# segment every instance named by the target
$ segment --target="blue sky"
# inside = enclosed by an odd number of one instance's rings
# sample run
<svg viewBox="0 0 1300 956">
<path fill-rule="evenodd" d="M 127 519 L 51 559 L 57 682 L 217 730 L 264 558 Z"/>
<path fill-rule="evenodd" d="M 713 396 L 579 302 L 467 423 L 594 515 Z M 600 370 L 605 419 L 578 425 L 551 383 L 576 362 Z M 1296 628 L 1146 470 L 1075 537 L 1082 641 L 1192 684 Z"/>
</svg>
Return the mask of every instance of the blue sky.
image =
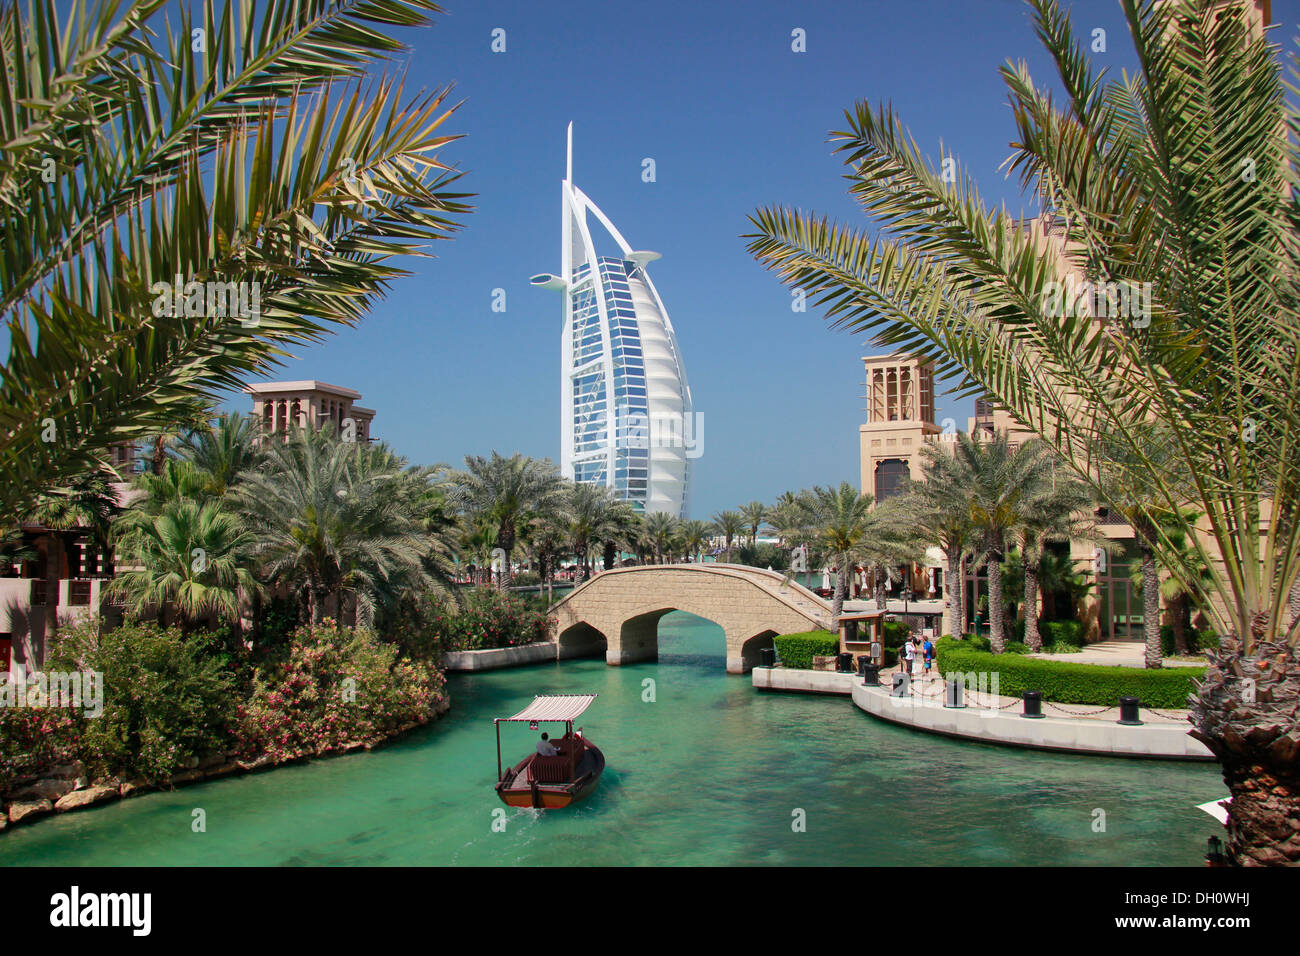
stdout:
<svg viewBox="0 0 1300 956">
<path fill-rule="evenodd" d="M 301 352 L 274 379 L 313 378 L 358 389 L 378 412 L 373 431 L 415 462 L 460 464 L 466 454 L 496 451 L 559 459 L 560 297 L 527 284 L 531 274 L 558 270 L 565 124 L 575 122 L 575 181 L 610 217 L 634 247 L 663 253 L 651 272 L 674 323 L 704 431 L 703 456 L 696 462 L 692 517 L 814 484 L 858 481 L 858 426 L 864 419 L 862 355 L 874 352 L 863 338 L 831 331 L 819 312 L 792 313 L 789 292 L 745 252 L 746 216 L 761 204 L 789 204 L 862 223 L 849 197 L 827 131 L 843 128 L 843 111 L 859 99 L 892 101 L 921 147 L 935 157 L 942 141 L 976 177 L 987 201 L 1034 213 L 1000 169 L 1014 128 L 997 68 L 1009 58 L 1026 59 L 1040 84 L 1054 75 L 1020 0 L 859 0 L 855 2 L 469 2 L 446 0 L 447 14 L 426 30 L 403 32 L 412 54 L 396 62 L 411 94 L 453 82 L 464 103 L 447 127 L 466 134 L 443 157 L 463 170 L 476 209 L 455 241 L 441 244 L 358 326 Z M 1133 63 L 1119 0 L 1081 0 L 1071 7 L 1077 31 L 1107 30 L 1107 52 L 1093 57 L 1116 72 Z M 1272 5 L 1290 49 L 1300 3 Z M 963 429 L 971 404 L 940 395 L 937 418 L 952 416 Z M 807 53 L 791 51 L 793 29 L 806 31 Z M 493 289 L 506 290 L 506 312 L 492 312 Z M 642 182 L 642 160 L 655 160 L 656 182 Z M 495 28 L 505 29 L 506 52 L 490 50 Z M 248 410 L 252 403 L 238 395 L 226 407 Z"/>
</svg>

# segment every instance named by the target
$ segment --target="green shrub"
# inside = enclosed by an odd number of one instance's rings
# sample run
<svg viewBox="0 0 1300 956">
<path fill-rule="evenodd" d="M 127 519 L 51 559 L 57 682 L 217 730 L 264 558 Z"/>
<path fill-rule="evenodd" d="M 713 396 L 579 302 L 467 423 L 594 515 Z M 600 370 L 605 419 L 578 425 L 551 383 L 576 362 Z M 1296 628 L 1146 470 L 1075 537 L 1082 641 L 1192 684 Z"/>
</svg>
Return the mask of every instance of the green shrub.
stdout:
<svg viewBox="0 0 1300 956">
<path fill-rule="evenodd" d="M 1043 645 L 1060 644 L 1069 644 L 1079 648 L 1085 645 L 1085 635 L 1083 622 L 1076 619 L 1064 620 L 1040 621 L 1039 630 Z"/>
<path fill-rule="evenodd" d="M 910 636 L 910 627 L 903 622 L 886 620 L 883 624 L 883 634 L 884 646 L 888 648 L 897 648 L 902 647 L 904 643 Z"/>
<path fill-rule="evenodd" d="M 445 683 L 441 673 L 426 664 L 399 658 L 396 646 L 380 641 L 369 631 L 349 629 L 327 619 L 323 624 L 301 626 L 291 636 L 284 657 L 257 670 L 251 699 L 239 709 L 241 750 L 253 756 L 267 755 L 277 762 L 297 757 L 326 754 L 352 742 L 382 736 L 410 723 L 429 719 L 444 696 Z"/>
<path fill-rule="evenodd" d="M 739 563 L 763 569 L 770 567 L 776 571 L 786 571 L 789 566 L 790 556 L 787 550 L 769 542 L 759 542 L 756 547 L 746 544 L 739 546 L 736 550 L 736 559 Z"/>
<path fill-rule="evenodd" d="M 989 638 L 973 634 L 968 634 L 963 637 L 964 642 L 972 648 L 983 651 L 991 651 L 991 641 Z"/>
<path fill-rule="evenodd" d="M 252 628 L 248 636 L 255 648 L 262 649 L 269 647 L 282 646 L 299 623 L 299 602 L 294 599 L 274 597 L 258 605 L 254 610 Z"/>
<path fill-rule="evenodd" d="M 213 636 L 204 632 L 187 634 L 175 627 L 163 629 L 152 623 L 127 623 L 108 631 L 99 631 L 95 621 L 86 621 L 61 632 L 47 666 L 50 671 L 95 671 L 102 675 L 103 711 L 99 717 L 85 717 L 81 711 L 74 712 L 80 739 L 80 758 L 97 775 L 140 776 L 155 780 L 167 777 L 194 760 L 228 749 L 233 742 L 232 729 L 236 714 L 234 676 L 226 666 L 226 654 L 217 649 Z"/>
<path fill-rule="evenodd" d="M 1082 648 L 1069 643 L 1057 643 L 1044 646 L 1043 651 L 1050 654 L 1074 654 L 1082 652 Z"/>
<path fill-rule="evenodd" d="M 1012 642 L 1024 644 L 1024 639 L 1026 623 L 1023 618 L 1018 618 L 1013 621 L 1011 632 Z"/>
<path fill-rule="evenodd" d="M 1025 654 L 1029 653 L 1028 647 L 1021 641 L 1010 641 L 1005 643 L 1004 648 L 1004 653 L 1017 654 Z"/>
<path fill-rule="evenodd" d="M 998 673 L 999 694 L 1016 698 L 1028 690 L 1042 691 L 1045 700 L 1060 703 L 1088 704 L 1117 706 L 1121 696 L 1138 697 L 1145 707 L 1186 709 L 1189 697 L 1204 674 L 1204 668 L 1141 669 L 1045 660 L 1010 654 L 999 655 L 976 650 L 966 643 L 944 638 L 937 643 L 937 657 L 940 673 Z"/>
<path fill-rule="evenodd" d="M 829 656 L 839 653 L 840 644 L 838 635 L 826 630 L 817 630 L 806 632 L 776 636 L 774 642 L 778 657 L 786 668 L 812 669 L 814 656 Z"/>
<path fill-rule="evenodd" d="M 475 587 L 467 590 L 459 606 L 448 600 L 440 601 L 433 610 L 430 625 L 443 650 L 452 651 L 507 647 L 548 640 L 552 621 L 545 614 L 531 608 L 521 598 L 489 588 Z"/>
<path fill-rule="evenodd" d="M 1218 635 L 1211 629 L 1198 630 L 1189 628 L 1186 633 L 1186 643 L 1190 654 L 1194 654 L 1209 649 L 1217 648 L 1218 642 Z M 1176 655 L 1174 634 L 1172 625 L 1164 624 L 1160 630 L 1161 636 L 1162 654 L 1167 657 Z"/>
</svg>

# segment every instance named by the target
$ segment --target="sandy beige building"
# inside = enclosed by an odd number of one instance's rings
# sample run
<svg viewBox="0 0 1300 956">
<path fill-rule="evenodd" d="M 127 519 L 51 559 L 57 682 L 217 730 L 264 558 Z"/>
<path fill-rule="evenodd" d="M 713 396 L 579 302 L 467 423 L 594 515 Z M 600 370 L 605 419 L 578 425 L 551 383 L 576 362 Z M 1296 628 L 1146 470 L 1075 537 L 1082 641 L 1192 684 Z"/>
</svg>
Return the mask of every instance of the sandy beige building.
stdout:
<svg viewBox="0 0 1300 956">
<path fill-rule="evenodd" d="M 314 380 L 261 383 L 247 386 L 243 391 L 253 397 L 253 418 L 260 423 L 265 434 L 284 433 L 290 427 L 321 427 L 331 424 L 337 433 L 346 437 L 350 434 L 357 442 L 372 440 L 371 427 L 376 411 L 356 404 L 362 395 L 355 390 Z"/>
</svg>

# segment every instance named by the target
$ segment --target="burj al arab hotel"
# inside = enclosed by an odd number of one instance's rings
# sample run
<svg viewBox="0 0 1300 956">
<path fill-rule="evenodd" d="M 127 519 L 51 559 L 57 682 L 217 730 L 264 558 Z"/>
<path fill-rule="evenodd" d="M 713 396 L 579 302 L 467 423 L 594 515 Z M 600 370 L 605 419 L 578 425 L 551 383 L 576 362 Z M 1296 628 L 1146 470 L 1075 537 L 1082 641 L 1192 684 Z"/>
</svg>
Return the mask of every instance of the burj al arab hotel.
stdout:
<svg viewBox="0 0 1300 956">
<path fill-rule="evenodd" d="M 532 276 L 531 284 L 560 291 L 563 296 L 561 351 L 561 473 L 578 483 L 604 484 L 642 513 L 664 512 L 685 518 L 689 505 L 691 459 L 698 457 L 702 440 L 673 326 L 646 267 L 659 253 L 634 250 L 607 217 L 573 182 L 572 123 L 569 127 L 565 178 L 562 183 L 562 228 L 561 273 Z M 592 236 L 593 224 L 607 251 L 618 255 L 599 255 Z"/>
</svg>

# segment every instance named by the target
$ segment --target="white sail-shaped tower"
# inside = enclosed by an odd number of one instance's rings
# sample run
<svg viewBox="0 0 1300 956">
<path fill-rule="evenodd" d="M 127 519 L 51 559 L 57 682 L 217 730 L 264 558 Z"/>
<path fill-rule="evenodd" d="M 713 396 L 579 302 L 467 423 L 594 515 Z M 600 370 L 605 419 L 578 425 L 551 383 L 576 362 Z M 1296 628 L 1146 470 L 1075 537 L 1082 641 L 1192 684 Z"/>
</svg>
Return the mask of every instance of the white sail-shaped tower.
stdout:
<svg viewBox="0 0 1300 956">
<path fill-rule="evenodd" d="M 533 276 L 532 284 L 561 291 L 563 299 L 561 398 L 561 470 L 575 482 L 604 484 L 643 513 L 663 512 L 686 518 L 689 511 L 690 461 L 699 455 L 702 439 L 673 326 L 646 268 L 660 254 L 633 250 L 610 220 L 572 181 L 572 128 L 569 124 L 566 173 L 562 186 L 562 273 Z M 615 241 L 619 256 L 597 255 L 587 214 Z"/>
</svg>

